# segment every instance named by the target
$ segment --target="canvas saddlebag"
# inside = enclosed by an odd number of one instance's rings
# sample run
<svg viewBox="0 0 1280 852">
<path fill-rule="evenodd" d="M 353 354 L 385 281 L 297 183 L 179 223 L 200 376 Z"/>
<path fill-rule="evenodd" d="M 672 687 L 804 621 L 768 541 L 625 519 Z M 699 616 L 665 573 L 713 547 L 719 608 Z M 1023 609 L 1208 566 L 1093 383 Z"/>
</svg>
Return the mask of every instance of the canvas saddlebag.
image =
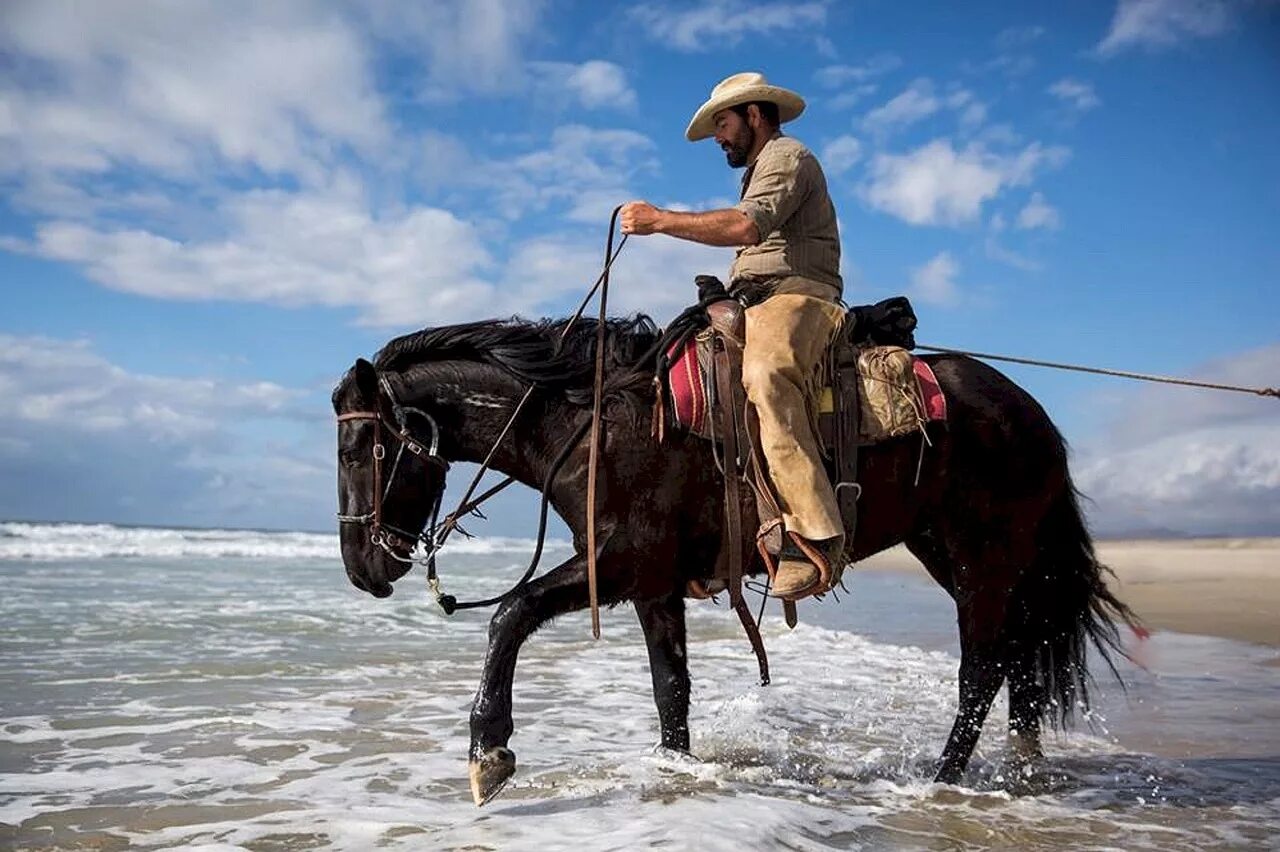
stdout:
<svg viewBox="0 0 1280 852">
<path fill-rule="evenodd" d="M 860 349 L 857 362 L 859 389 L 858 400 L 859 410 L 857 440 L 859 444 L 870 444 L 922 430 L 926 420 L 918 382 L 913 367 L 913 358 L 907 349 L 896 346 L 874 346 Z"/>
</svg>

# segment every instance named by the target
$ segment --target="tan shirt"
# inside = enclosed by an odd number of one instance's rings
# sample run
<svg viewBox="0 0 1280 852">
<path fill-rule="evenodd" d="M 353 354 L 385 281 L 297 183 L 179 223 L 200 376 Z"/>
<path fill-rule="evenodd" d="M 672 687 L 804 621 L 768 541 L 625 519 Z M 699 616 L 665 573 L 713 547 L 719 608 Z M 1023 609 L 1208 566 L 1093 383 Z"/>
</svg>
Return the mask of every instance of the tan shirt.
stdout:
<svg viewBox="0 0 1280 852">
<path fill-rule="evenodd" d="M 842 280 L 839 272 L 840 246 L 836 217 L 823 172 L 815 156 L 801 142 L 778 133 L 768 141 L 744 176 L 741 201 L 735 207 L 753 220 L 761 237 L 759 244 L 739 248 L 730 270 L 731 285 L 740 281 L 799 277 L 835 288 L 837 297 L 842 290 Z"/>
</svg>

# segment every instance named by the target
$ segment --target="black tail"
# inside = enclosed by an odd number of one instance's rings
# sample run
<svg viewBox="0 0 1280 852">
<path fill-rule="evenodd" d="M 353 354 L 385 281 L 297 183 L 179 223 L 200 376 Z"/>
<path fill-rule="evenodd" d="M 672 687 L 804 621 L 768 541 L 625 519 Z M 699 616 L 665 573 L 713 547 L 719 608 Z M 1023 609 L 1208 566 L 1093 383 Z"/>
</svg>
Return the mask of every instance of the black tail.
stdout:
<svg viewBox="0 0 1280 852">
<path fill-rule="evenodd" d="M 1092 643 L 1117 680 L 1121 680 L 1112 654 L 1124 654 L 1119 627 L 1121 622 L 1136 631 L 1142 630 L 1137 616 L 1106 587 L 1105 576 L 1113 574 L 1105 565 L 1099 564 L 1077 500 L 1079 495 L 1068 477 L 1064 488 L 1043 519 L 1037 533 L 1037 560 L 1019 588 L 1021 623 L 1014 628 L 1037 648 L 1038 679 L 1045 693 L 1044 716 L 1059 728 L 1070 722 L 1076 709 L 1087 710 L 1089 706 L 1088 644 Z"/>
</svg>

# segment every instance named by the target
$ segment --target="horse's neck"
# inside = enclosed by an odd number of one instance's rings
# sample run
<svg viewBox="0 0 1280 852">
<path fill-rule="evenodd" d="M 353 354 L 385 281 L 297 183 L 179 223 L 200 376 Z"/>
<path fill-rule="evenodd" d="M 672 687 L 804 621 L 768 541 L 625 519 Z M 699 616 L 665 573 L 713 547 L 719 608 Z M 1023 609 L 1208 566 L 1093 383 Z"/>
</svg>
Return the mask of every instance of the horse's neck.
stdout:
<svg viewBox="0 0 1280 852">
<path fill-rule="evenodd" d="M 535 488 L 540 488 L 548 466 L 569 438 L 573 420 L 566 403 L 537 399 L 531 400 L 505 438 L 499 440 L 526 389 L 510 376 L 486 365 L 452 362 L 447 370 L 425 370 L 409 390 L 415 402 L 449 413 L 448 425 L 442 425 L 452 461 L 483 462 L 498 444 L 491 467 Z"/>
</svg>

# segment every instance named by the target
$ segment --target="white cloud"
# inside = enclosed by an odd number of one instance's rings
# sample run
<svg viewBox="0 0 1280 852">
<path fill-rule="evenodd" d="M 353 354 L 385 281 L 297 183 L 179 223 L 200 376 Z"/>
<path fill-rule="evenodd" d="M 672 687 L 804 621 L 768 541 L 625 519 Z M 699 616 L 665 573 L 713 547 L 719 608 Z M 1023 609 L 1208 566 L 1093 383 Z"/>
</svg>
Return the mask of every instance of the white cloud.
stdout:
<svg viewBox="0 0 1280 852">
<path fill-rule="evenodd" d="M 104 230 L 72 222 L 57 221 L 40 224 L 30 245 L 7 241 L 6 247 L 81 266 L 87 276 L 113 289 L 157 298 L 197 300 L 234 300 L 291 306 L 320 305 L 357 307 L 366 322 L 377 324 L 435 323 L 462 318 L 492 300 L 492 288 L 478 276 L 493 264 L 474 227 L 445 210 L 416 206 L 375 216 L 357 188 L 347 184 L 316 192 L 253 191 L 227 200 L 221 210 L 227 233 L 217 238 L 179 240 L 141 229 Z"/>
<path fill-rule="evenodd" d="M 945 109 L 953 112 L 958 116 L 961 127 L 970 131 L 977 129 L 985 122 L 987 115 L 987 106 L 976 98 L 971 90 L 951 85 L 945 93 L 938 93 L 932 81 L 926 78 L 921 78 L 912 82 L 908 88 L 887 102 L 871 110 L 863 117 L 862 127 L 870 133 L 883 136 L 921 121 Z"/>
<path fill-rule="evenodd" d="M 470 93 L 501 94 L 521 91 L 527 87 L 525 72 L 525 46 L 536 34 L 545 3 L 540 0 L 434 0 L 426 3 L 407 0 L 370 0 L 355 7 L 376 35 L 425 68 L 425 76 L 420 94 L 429 101 L 454 101 Z"/>
<path fill-rule="evenodd" d="M 869 111 L 863 118 L 862 126 L 869 131 L 876 133 L 886 133 L 892 130 L 908 126 L 937 112 L 942 106 L 942 101 L 935 95 L 932 82 L 926 79 L 920 79 L 915 81 L 905 90 L 884 104 Z"/>
<path fill-rule="evenodd" d="M 705 0 L 696 6 L 637 6 L 630 14 L 642 25 L 651 37 L 674 49 L 691 52 L 714 50 L 738 44 L 746 37 L 773 37 L 786 32 L 814 28 L 826 22 L 826 2 L 790 2 L 736 3 L 729 0 Z"/>
<path fill-rule="evenodd" d="M 1061 165 L 1069 154 L 1068 149 L 1032 143 L 1016 154 L 995 154 L 976 142 L 957 151 L 947 139 L 937 139 L 905 155 L 877 154 L 870 163 L 870 179 L 862 189 L 863 198 L 875 208 L 896 216 L 912 224 L 962 225 L 978 219 L 983 204 L 997 196 L 1006 187 L 1027 185 L 1038 171 Z"/>
<path fill-rule="evenodd" d="M 639 133 L 623 129 L 600 129 L 577 125 L 564 125 L 554 130 L 548 147 L 480 167 L 480 179 L 497 188 L 505 210 L 517 216 L 544 209 L 553 203 L 568 204 L 567 216 L 571 221 L 596 223 L 606 219 L 611 208 L 633 197 L 627 185 L 636 173 L 656 170 L 657 162 L 651 155 L 654 146 L 651 140 Z"/>
<path fill-rule="evenodd" d="M 1006 50 L 1028 46 L 1041 38 L 1046 32 L 1045 27 L 1038 25 L 1028 25 L 1024 26 L 1016 26 L 1007 28 L 998 33 L 994 40 L 997 46 Z"/>
<path fill-rule="evenodd" d="M 984 251 L 987 257 L 1025 272 L 1038 272 L 1042 267 L 1041 263 L 1031 258 L 1010 249 L 1001 244 L 994 234 L 986 237 L 984 241 Z M 993 230 L 997 233 L 1003 230 L 1003 220 L 997 216 L 992 223 Z M 997 220 L 1001 223 L 1001 227 L 996 228 Z"/>
<path fill-rule="evenodd" d="M 959 264 L 949 252 L 943 251 L 926 263 L 912 270 L 910 288 L 911 297 L 923 303 L 943 306 L 956 304 L 959 294 L 955 279 L 960 270 Z"/>
<path fill-rule="evenodd" d="M 103 173 L 121 165 L 139 165 L 171 176 L 192 177 L 209 162 L 260 169 L 271 174 L 311 175 L 341 145 L 369 151 L 386 142 L 389 133 L 383 104 L 375 91 L 366 50 L 359 35 L 334 14 L 302 4 L 254 4 L 229 15 L 225 4 L 205 1 L 184 4 L 179 15 L 167 3 L 74 4 L 66 2 L 18 2 L 5 4 L 0 46 L 23 61 L 10 65 L 21 73 L 0 89 L 9 118 L 0 124 L 0 158 L 11 172 Z"/>
<path fill-rule="evenodd" d="M 636 105 L 636 94 L 628 84 L 624 70 L 614 63 L 598 60 L 593 60 L 580 64 L 557 62 L 530 62 L 529 67 L 540 80 L 535 87 L 541 97 L 554 100 L 567 95 L 584 107 L 590 109 L 633 109 Z"/>
<path fill-rule="evenodd" d="M 879 89 L 878 83 L 865 83 L 853 86 L 826 99 L 825 103 L 830 109 L 838 111 L 848 109 L 860 103 Z"/>
<path fill-rule="evenodd" d="M 958 113 L 961 126 L 967 130 L 973 130 L 979 128 L 986 120 L 988 111 L 986 104 L 978 100 L 969 89 L 959 88 L 952 91 L 946 96 L 945 105 Z"/>
<path fill-rule="evenodd" d="M 1096 48 L 1100 55 L 1112 55 L 1130 47 L 1139 46 L 1151 49 L 1166 48 L 1192 38 L 1216 36 L 1226 31 L 1234 24 L 1235 14 L 1242 4 L 1229 0 L 1120 0 L 1107 33 Z"/>
<path fill-rule="evenodd" d="M 825 66 L 817 71 L 814 76 L 815 83 L 824 88 L 835 89 L 867 82 L 899 68 L 902 64 L 901 58 L 893 54 L 884 53 L 872 57 L 862 64 L 853 65 L 845 64 L 836 64 Z"/>
<path fill-rule="evenodd" d="M 1101 102 L 1096 93 L 1092 84 L 1069 78 L 1063 78 L 1050 86 L 1046 91 L 1080 112 L 1085 112 L 1098 106 Z"/>
<path fill-rule="evenodd" d="M 235 383 L 211 379 L 179 379 L 129 373 L 95 354 L 84 340 L 65 341 L 42 337 L 23 337 L 0 333 L 0 386 L 4 389 L 9 408 L 9 419 L 35 424 L 73 423 L 86 432 L 128 431 L 142 441 L 159 440 L 182 441 L 197 439 L 215 430 L 217 421 L 228 418 L 281 416 L 301 393 L 269 382 Z"/>
<path fill-rule="evenodd" d="M 694 276 L 704 273 L 717 275 L 724 279 L 732 257 L 731 249 L 712 247 L 660 235 L 629 238 L 611 273 L 609 312 L 618 315 L 643 312 L 663 323 L 695 301 Z M 556 233 L 541 236 L 516 247 L 504 276 L 508 285 L 503 289 L 513 291 L 516 309 L 523 313 L 542 313 L 559 303 L 575 302 L 598 277 L 603 260 L 603 246 L 595 234 Z"/>
<path fill-rule="evenodd" d="M 0 424 L 0 453 L 7 475 L 0 478 L 0 515 L 121 520 L 125 522 L 313 526 L 331 510 L 332 462 L 328 460 L 330 434 L 327 412 L 303 409 L 303 392 L 268 382 L 236 382 L 213 378 L 177 378 L 130 372 L 96 354 L 88 341 L 0 335 L 0 386 L 9 404 L 8 416 Z M 263 423 L 284 418 L 295 426 L 306 421 L 309 452 L 299 453 L 295 446 L 277 446 L 262 436 L 271 432 Z"/>
<path fill-rule="evenodd" d="M 856 137 L 849 135 L 842 135 L 830 141 L 824 148 L 821 160 L 826 172 L 834 176 L 839 176 L 851 170 L 862 159 L 862 144 Z"/>
<path fill-rule="evenodd" d="M 1058 211 L 1047 203 L 1042 193 L 1036 191 L 1019 213 L 1016 222 L 1018 229 L 1035 229 L 1040 228 L 1054 230 L 1060 228 L 1060 217 Z"/>
<path fill-rule="evenodd" d="M 1107 434 L 1083 447 L 1075 476 L 1082 490 L 1095 501 L 1094 522 L 1102 529 L 1124 530 L 1153 527 L 1205 534 L 1276 534 L 1280 529 L 1280 441 L 1280 409 L 1273 400 L 1227 392 L 1149 386 L 1130 395 L 1130 402 L 1119 410 Z M 1280 375 L 1280 346 L 1274 344 L 1214 362 L 1192 372 L 1194 378 L 1250 386 L 1264 386 Z"/>
</svg>

